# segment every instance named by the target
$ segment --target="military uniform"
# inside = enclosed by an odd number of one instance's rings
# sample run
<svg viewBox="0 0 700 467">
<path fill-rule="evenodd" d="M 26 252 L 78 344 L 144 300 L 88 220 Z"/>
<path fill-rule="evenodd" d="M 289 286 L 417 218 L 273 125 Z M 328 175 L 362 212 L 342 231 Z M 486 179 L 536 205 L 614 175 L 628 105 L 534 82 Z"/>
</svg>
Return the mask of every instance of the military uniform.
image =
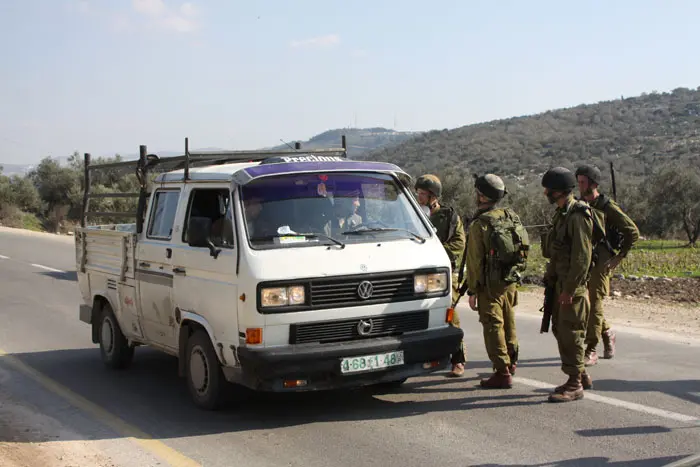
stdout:
<svg viewBox="0 0 700 467">
<path fill-rule="evenodd" d="M 488 232 L 490 220 L 495 220 L 505 216 L 505 210 L 498 208 L 490 208 L 477 213 L 469 228 L 467 251 L 467 273 L 468 293 L 476 295 L 479 320 L 483 327 L 484 340 L 488 356 L 497 374 L 507 376 L 514 374 L 518 355 L 518 343 L 515 322 L 515 309 L 518 299 L 517 284 L 500 281 L 491 284 L 484 272 L 488 253 L 491 249 Z M 510 378 L 501 378 L 497 376 L 491 381 L 483 380 L 481 384 L 486 387 L 510 387 Z"/>
<path fill-rule="evenodd" d="M 430 174 L 420 176 L 416 181 L 415 189 L 419 191 L 419 202 L 421 197 L 420 190 L 429 193 L 433 199 L 422 205 L 427 205 L 430 209 L 429 219 L 437 231 L 437 235 L 443 245 L 451 263 L 452 271 L 451 283 L 452 287 L 451 296 L 453 305 L 459 293 L 459 267 L 466 243 L 466 236 L 464 226 L 460 217 L 453 208 L 439 205 L 436 200 L 442 196 L 442 184 L 437 176 Z M 459 376 L 463 374 L 463 366 L 466 361 L 466 348 L 462 339 L 457 349 L 453 352 L 451 362 L 453 366 L 451 376 Z M 460 327 L 459 315 L 456 311 L 451 324 L 456 327 Z"/>
<path fill-rule="evenodd" d="M 458 295 L 459 291 L 458 268 L 462 261 L 466 240 L 466 235 L 461 217 L 450 207 L 441 206 L 430 214 L 430 220 L 437 230 L 437 235 L 443 245 L 452 265 L 452 275 L 451 279 L 452 289 L 451 297 L 453 305 Z M 466 348 L 462 340 L 458 351 L 453 354 L 452 359 L 452 364 L 466 363 Z M 455 311 L 452 324 L 457 327 L 460 327 L 460 323 L 459 314 Z"/>
<path fill-rule="evenodd" d="M 587 288 L 593 251 L 593 220 L 590 206 L 584 202 L 575 200 L 571 191 L 576 185 L 576 180 L 571 172 L 563 168 L 549 169 L 543 178 L 542 185 L 552 192 L 567 192 L 564 205 L 557 208 L 552 220 L 552 225 L 543 241 L 543 256 L 549 259 L 544 278 L 546 286 L 553 285 L 555 290 L 552 312 L 552 331 L 558 343 L 562 371 L 569 376 L 568 381 L 555 389 L 549 400 L 553 402 L 565 402 L 583 398 L 583 389 L 591 387 L 590 377 L 586 373 L 584 362 L 584 342 L 590 310 L 590 305 Z M 572 298 L 572 304 L 560 304 L 560 297 L 564 293 Z"/>
<path fill-rule="evenodd" d="M 605 348 L 604 358 L 612 358 L 614 351 L 614 335 L 605 320 L 603 312 L 603 300 L 609 293 L 610 278 L 611 273 L 606 270 L 605 265 L 615 254 L 597 235 L 594 239 L 596 263 L 592 269 L 588 287 L 591 310 L 586 337 L 586 363 L 590 365 L 597 361 L 597 354 L 596 347 L 603 337 Z M 608 229 L 610 225 L 619 232 L 623 239 L 622 246 L 618 254 L 622 258 L 626 257 L 630 250 L 639 238 L 639 230 L 633 221 L 622 211 L 617 203 L 602 194 L 589 203 L 593 209 L 593 214 L 597 219 L 598 224 Z"/>
</svg>

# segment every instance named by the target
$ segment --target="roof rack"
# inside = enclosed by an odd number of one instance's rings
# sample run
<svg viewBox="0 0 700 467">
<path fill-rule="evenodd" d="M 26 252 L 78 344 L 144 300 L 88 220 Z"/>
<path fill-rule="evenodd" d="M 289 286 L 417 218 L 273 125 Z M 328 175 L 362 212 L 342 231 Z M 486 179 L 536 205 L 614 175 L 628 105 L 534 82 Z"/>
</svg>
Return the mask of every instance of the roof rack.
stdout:
<svg viewBox="0 0 700 467">
<path fill-rule="evenodd" d="M 271 157 L 300 154 L 333 155 L 347 158 L 347 150 L 346 135 L 341 136 L 341 148 L 329 148 L 302 150 L 300 142 L 296 142 L 293 149 L 285 150 L 189 151 L 189 138 L 185 137 L 185 150 L 183 155 L 167 157 L 160 157 L 155 154 L 148 154 L 146 145 L 139 145 L 139 158 L 135 160 L 96 164 L 91 164 L 91 153 L 84 153 L 84 188 L 81 218 L 81 227 L 86 227 L 87 218 L 136 218 L 137 232 L 141 233 L 148 194 L 148 178 L 149 174 L 184 169 L 184 181 L 189 180 L 189 169 L 193 167 L 238 162 L 253 162 L 262 161 Z M 140 187 L 139 192 L 125 193 L 121 192 L 105 193 L 91 193 L 92 173 L 99 171 L 115 172 L 128 171 L 136 174 Z M 89 212 L 89 201 L 96 198 L 138 198 L 138 206 L 136 212 Z"/>
</svg>

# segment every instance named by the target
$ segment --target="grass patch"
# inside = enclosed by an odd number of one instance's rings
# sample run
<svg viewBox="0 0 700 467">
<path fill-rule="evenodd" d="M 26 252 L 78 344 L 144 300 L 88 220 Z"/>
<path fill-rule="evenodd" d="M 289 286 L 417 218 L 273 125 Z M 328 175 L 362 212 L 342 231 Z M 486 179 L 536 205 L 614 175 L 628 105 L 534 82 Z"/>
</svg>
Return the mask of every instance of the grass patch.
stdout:
<svg viewBox="0 0 700 467">
<path fill-rule="evenodd" d="M 36 215 L 27 213 L 23 213 L 22 218 L 22 228 L 28 230 L 42 232 L 45 230 L 41 222 Z"/>
<path fill-rule="evenodd" d="M 617 269 L 617 273 L 640 276 L 647 275 L 651 276 L 686 277 L 700 277 L 700 248 L 688 248 L 686 242 L 674 240 L 647 240 L 639 242 Z M 525 275 L 542 276 L 546 266 L 546 259 L 542 257 L 539 242 L 531 245 L 529 261 Z"/>
</svg>

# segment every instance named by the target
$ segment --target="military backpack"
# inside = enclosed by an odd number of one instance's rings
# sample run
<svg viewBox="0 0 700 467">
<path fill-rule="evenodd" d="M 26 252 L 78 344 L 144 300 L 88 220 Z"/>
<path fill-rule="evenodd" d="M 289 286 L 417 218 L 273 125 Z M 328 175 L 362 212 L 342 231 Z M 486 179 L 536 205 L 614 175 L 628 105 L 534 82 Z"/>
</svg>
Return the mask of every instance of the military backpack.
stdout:
<svg viewBox="0 0 700 467">
<path fill-rule="evenodd" d="M 622 248 L 624 239 L 622 233 L 614 226 L 608 223 L 608 217 L 606 213 L 605 217 L 604 236 L 604 241 L 612 254 L 619 252 Z M 598 196 L 601 199 L 599 208 L 595 208 L 601 210 L 604 214 L 611 201 L 609 197 L 602 193 Z"/>
<path fill-rule="evenodd" d="M 488 243 L 491 248 L 487 251 L 486 272 L 489 283 L 519 283 L 526 268 L 530 247 L 529 236 L 518 215 L 511 208 L 503 208 L 504 215 L 500 217 L 490 216 L 488 211 L 478 217 L 489 226 L 488 233 Z"/>
</svg>

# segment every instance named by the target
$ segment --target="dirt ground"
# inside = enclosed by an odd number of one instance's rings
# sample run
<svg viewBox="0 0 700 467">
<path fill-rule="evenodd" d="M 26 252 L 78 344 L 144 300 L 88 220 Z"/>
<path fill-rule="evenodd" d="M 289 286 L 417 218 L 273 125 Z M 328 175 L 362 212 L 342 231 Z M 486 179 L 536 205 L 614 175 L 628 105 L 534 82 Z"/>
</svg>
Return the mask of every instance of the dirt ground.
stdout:
<svg viewBox="0 0 700 467">
<path fill-rule="evenodd" d="M 691 292 L 697 295 L 698 291 L 688 292 L 688 289 L 663 288 L 658 295 L 652 295 L 653 287 L 662 285 L 660 283 L 644 288 L 650 284 L 635 284 L 631 286 L 611 286 L 611 295 L 604 300 L 604 312 L 606 320 L 610 323 L 613 328 L 627 327 L 648 329 L 665 332 L 687 337 L 700 338 L 700 300 L 693 302 L 684 299 L 684 294 L 692 297 Z M 536 286 L 531 286 L 521 292 L 518 312 L 542 315 L 538 310 L 542 306 L 543 288 Z M 696 287 L 700 287 L 700 281 L 696 281 Z M 621 292 L 617 297 L 615 291 Z M 678 296 L 677 300 L 669 299 Z"/>
<path fill-rule="evenodd" d="M 30 407 L 21 404 L 0 390 L 0 466 L 5 467 L 80 467 L 84 466 L 99 467 L 116 467 L 116 465 L 92 446 L 90 441 L 78 441 L 80 436 L 66 430 L 57 420 L 38 413 Z"/>
<path fill-rule="evenodd" d="M 654 280 L 625 280 L 612 279 L 611 284 L 611 294 L 618 292 L 624 297 L 630 297 L 647 299 L 651 298 L 667 302 L 683 303 L 700 305 L 700 278 L 658 278 Z"/>
</svg>

